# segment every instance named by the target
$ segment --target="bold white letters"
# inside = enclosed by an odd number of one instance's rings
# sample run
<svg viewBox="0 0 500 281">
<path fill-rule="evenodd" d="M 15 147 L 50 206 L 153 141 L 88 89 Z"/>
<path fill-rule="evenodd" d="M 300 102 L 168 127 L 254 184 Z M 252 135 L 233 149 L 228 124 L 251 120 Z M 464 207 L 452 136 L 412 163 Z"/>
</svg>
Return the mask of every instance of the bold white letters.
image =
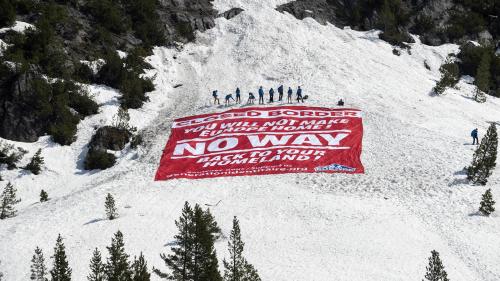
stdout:
<svg viewBox="0 0 500 281">
<path fill-rule="evenodd" d="M 321 137 L 325 139 L 328 143 L 328 146 L 338 146 L 341 140 L 342 140 L 348 136 L 350 134 L 344 133 L 339 133 L 334 137 L 330 134 L 320 134 Z"/>
<path fill-rule="evenodd" d="M 322 145 L 320 141 L 316 135 L 312 134 L 302 134 L 304 135 L 299 135 L 294 141 L 292 144 L 295 145 L 302 145 L 307 144 L 316 146 L 320 146 Z"/>
<path fill-rule="evenodd" d="M 248 138 L 250 142 L 253 147 L 264 147 L 268 145 L 269 142 L 270 144 L 271 142 L 272 146 L 286 145 L 292 136 L 293 135 L 284 135 L 279 138 L 275 135 L 265 135 L 261 141 L 261 136 L 248 136 Z"/>
<path fill-rule="evenodd" d="M 193 155 L 200 155 L 204 154 L 205 148 L 205 143 L 196 143 L 196 147 L 194 148 L 188 143 L 180 143 L 182 144 L 177 144 L 174 150 L 174 151 L 173 155 L 176 156 L 184 155 L 184 151 L 186 150 Z"/>
<path fill-rule="evenodd" d="M 223 151 L 230 150 L 234 148 L 238 145 L 238 139 L 236 138 L 220 138 L 222 139 L 217 139 L 210 143 L 208 146 L 207 150 L 210 152 L 218 152 Z"/>
</svg>

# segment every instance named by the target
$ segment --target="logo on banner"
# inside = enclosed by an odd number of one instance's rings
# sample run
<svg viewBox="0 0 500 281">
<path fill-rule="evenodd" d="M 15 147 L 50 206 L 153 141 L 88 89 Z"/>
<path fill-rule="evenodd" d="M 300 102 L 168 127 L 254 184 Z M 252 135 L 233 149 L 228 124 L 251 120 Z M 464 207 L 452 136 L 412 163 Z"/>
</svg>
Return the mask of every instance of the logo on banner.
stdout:
<svg viewBox="0 0 500 281">
<path fill-rule="evenodd" d="M 364 169 L 360 160 L 363 131 L 361 111 L 354 109 L 334 109 L 298 106 L 287 106 L 285 107 L 251 108 L 234 109 L 225 112 L 193 116 L 177 119 L 172 126 L 172 131 L 163 153 L 155 180 L 165 180 L 179 178 L 202 178 L 292 173 L 312 173 L 316 172 L 339 173 L 363 173 Z"/>
<path fill-rule="evenodd" d="M 336 164 L 332 164 L 327 166 L 317 167 L 316 166 L 315 171 L 319 172 L 330 171 L 339 171 L 352 172 L 356 171 L 356 168 L 350 167 L 344 165 Z"/>
</svg>

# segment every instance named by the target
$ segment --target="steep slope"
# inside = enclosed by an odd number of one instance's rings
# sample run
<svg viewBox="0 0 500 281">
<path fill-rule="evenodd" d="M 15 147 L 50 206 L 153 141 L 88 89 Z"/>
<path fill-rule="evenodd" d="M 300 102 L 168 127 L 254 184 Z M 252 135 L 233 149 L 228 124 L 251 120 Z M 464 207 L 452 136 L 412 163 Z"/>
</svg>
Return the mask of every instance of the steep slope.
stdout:
<svg viewBox="0 0 500 281">
<path fill-rule="evenodd" d="M 497 215 L 487 218 L 474 215 L 485 187 L 468 186 L 461 171 L 471 161 L 473 150 L 468 135 L 473 126 L 484 132 L 490 122 L 499 122 L 500 100 L 491 97 L 485 104 L 477 104 L 470 97 L 474 87 L 462 81 L 458 90 L 450 90 L 443 98 L 428 95 L 439 76 L 438 68 L 448 53 L 457 51 L 457 46 L 428 47 L 419 43 L 412 44 L 412 54 L 393 55 L 391 46 L 379 39 L 376 32 L 359 32 L 321 25 L 312 19 L 298 20 L 291 15 L 277 12 L 275 7 L 288 1 L 250 0 L 217 0 L 214 4 L 219 12 L 241 6 L 245 11 L 231 20 L 217 19 L 215 28 L 197 36 L 196 42 L 185 46 L 181 52 L 157 47 L 149 61 L 155 67 L 147 75 L 156 75 L 157 90 L 150 94 L 151 101 L 139 110 L 131 110 L 132 124 L 142 130 L 146 143 L 136 152 L 124 149 L 115 167 L 101 172 L 82 171 L 82 158 L 95 126 L 109 124 L 118 107 L 117 92 L 101 86 L 92 86 L 92 92 L 102 105 L 100 114 L 87 118 L 79 124 L 77 141 L 69 147 L 58 146 L 43 138 L 32 144 L 15 143 L 33 152 L 42 147 L 48 169 L 36 177 L 11 171 L 2 174 L 18 188 L 22 200 L 17 217 L 0 222 L 0 261 L 6 280 L 26 280 L 29 275 L 29 262 L 35 246 L 40 246 L 49 257 L 58 233 L 64 236 L 74 280 L 85 280 L 92 251 L 97 246 L 103 251 L 118 228 L 124 233 L 127 251 L 134 256 L 143 251 L 151 267 L 164 268 L 158 254 L 168 252 L 175 233 L 175 222 L 185 201 L 212 205 L 221 200 L 220 204 L 211 208 L 224 233 L 228 235 L 233 215 L 239 216 L 248 258 L 256 267 L 264 280 L 421 280 L 432 248 L 440 252 L 451 280 L 476 281 L 499 280 L 500 221 Z M 216 89 L 226 94 L 238 86 L 244 91 L 254 91 L 260 86 L 275 87 L 280 83 L 293 86 L 302 85 L 309 97 L 308 105 L 333 107 L 340 96 L 347 100 L 347 106 L 363 109 L 365 130 L 363 159 L 366 175 L 342 175 L 308 174 L 152 182 L 173 118 L 225 109 L 210 105 L 210 91 Z M 115 195 L 121 217 L 113 222 L 104 220 L 104 198 L 108 192 Z M 498 167 L 489 183 L 495 197 L 500 197 L 500 170 Z M 41 188 L 47 190 L 52 200 L 44 204 L 36 203 Z M 216 244 L 220 261 L 227 253 L 225 239 Z M 431 72 L 424 67 L 424 60 L 431 66 Z"/>
</svg>

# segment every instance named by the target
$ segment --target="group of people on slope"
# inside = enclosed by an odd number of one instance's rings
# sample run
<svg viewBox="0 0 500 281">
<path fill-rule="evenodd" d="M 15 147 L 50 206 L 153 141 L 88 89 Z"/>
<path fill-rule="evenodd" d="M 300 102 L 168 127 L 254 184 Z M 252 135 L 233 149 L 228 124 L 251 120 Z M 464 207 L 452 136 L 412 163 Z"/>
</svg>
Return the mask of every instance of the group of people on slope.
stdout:
<svg viewBox="0 0 500 281">
<path fill-rule="evenodd" d="M 229 106 L 232 100 L 237 104 L 241 104 L 241 91 L 238 86 L 235 92 L 236 99 L 234 99 L 232 94 L 227 94 L 225 97 L 225 106 Z M 307 96 L 303 96 L 301 87 L 299 85 L 296 94 L 295 101 L 304 103 L 304 100 L 307 99 Z M 259 104 L 265 104 L 265 91 L 261 85 L 258 91 Z M 284 95 L 284 88 L 282 84 L 277 88 L 278 96 L 277 102 L 283 101 Z M 268 92 L 268 103 L 274 103 L 275 97 L 274 99 L 275 91 L 272 87 Z M 255 104 L 256 96 L 251 92 L 249 92 L 248 97 L 247 104 Z M 218 90 L 213 90 L 212 95 L 214 100 L 214 104 L 219 104 L 220 106 L 220 101 L 218 97 Z M 287 102 L 292 103 L 293 90 L 289 86 L 287 93 Z"/>
</svg>

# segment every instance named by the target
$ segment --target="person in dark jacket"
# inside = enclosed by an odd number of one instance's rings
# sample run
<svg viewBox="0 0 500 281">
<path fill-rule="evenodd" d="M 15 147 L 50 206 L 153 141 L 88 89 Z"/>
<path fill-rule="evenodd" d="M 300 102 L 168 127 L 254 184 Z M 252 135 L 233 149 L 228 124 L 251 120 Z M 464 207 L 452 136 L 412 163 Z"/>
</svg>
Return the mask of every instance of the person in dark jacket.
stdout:
<svg viewBox="0 0 500 281">
<path fill-rule="evenodd" d="M 255 98 L 254 94 L 250 92 L 249 94 L 249 98 L 248 99 L 247 104 L 254 104 Z"/>
<path fill-rule="evenodd" d="M 221 105 L 220 104 L 220 99 L 219 101 L 217 90 L 214 90 L 212 94 L 212 95 L 214 99 L 214 105 L 217 104 Z"/>
<path fill-rule="evenodd" d="M 230 103 L 230 99 L 233 99 L 231 100 L 235 101 L 233 97 L 232 98 L 232 94 L 229 94 L 225 96 L 225 104 L 227 107 Z"/>
<path fill-rule="evenodd" d="M 258 92 L 259 96 L 259 104 L 264 104 L 264 91 L 261 85 Z"/>
<path fill-rule="evenodd" d="M 273 103 L 274 101 L 274 90 L 272 87 L 269 91 L 269 103 Z"/>
<path fill-rule="evenodd" d="M 283 85 L 280 85 L 278 88 L 279 98 L 278 96 L 278 101 L 282 101 L 283 97 L 284 90 Z"/>
<path fill-rule="evenodd" d="M 241 98 L 239 86 L 236 90 L 236 103 L 241 103 Z"/>
<path fill-rule="evenodd" d="M 287 94 L 287 101 L 288 103 L 292 103 L 292 99 L 293 91 L 291 87 L 289 87 Z"/>
<path fill-rule="evenodd" d="M 339 100 L 337 105 L 340 106 L 344 106 L 344 102 L 343 99 L 341 99 Z"/>
<path fill-rule="evenodd" d="M 478 135 L 478 130 L 477 128 L 475 129 L 471 132 L 471 136 L 473 139 L 473 145 L 478 144 L 479 144 Z"/>
<path fill-rule="evenodd" d="M 300 100 L 303 104 L 304 102 L 304 100 L 302 94 L 302 90 L 300 86 L 298 86 L 297 93 L 297 102 L 300 102 Z"/>
</svg>

